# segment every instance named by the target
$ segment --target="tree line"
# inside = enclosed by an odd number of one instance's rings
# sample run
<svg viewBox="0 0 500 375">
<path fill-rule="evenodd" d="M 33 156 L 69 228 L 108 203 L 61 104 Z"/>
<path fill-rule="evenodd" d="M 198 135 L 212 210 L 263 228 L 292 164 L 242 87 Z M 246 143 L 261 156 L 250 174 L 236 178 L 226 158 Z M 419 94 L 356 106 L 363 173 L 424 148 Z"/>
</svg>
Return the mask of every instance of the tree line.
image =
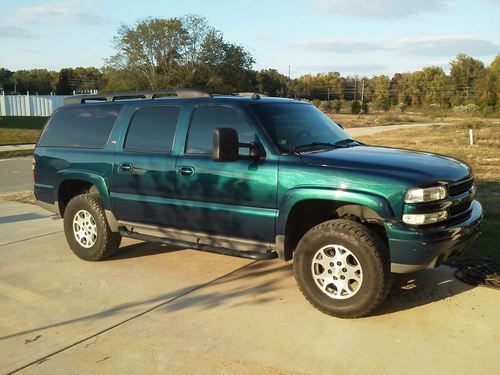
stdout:
<svg viewBox="0 0 500 375">
<path fill-rule="evenodd" d="M 93 90 L 104 91 L 134 91 L 148 89 L 164 89 L 180 87 L 194 87 L 210 92 L 225 93 L 255 91 L 272 96 L 294 97 L 320 101 L 325 111 L 339 111 L 345 102 L 350 102 L 354 112 L 371 109 L 387 110 L 394 106 L 402 108 L 407 106 L 448 108 L 472 104 L 487 112 L 497 111 L 500 105 L 500 55 L 487 67 L 480 61 L 464 54 L 458 54 L 450 63 L 450 73 L 446 74 L 441 67 L 430 66 L 418 71 L 394 74 L 391 78 L 385 75 L 369 77 L 342 76 L 337 72 L 306 74 L 293 80 L 274 69 L 254 70 L 253 66 L 255 62 L 250 52 L 240 45 L 227 41 L 221 31 L 210 26 L 205 18 L 195 15 L 187 15 L 180 18 L 151 18 L 139 21 L 133 25 L 121 25 L 113 42 L 116 53 L 107 59 L 102 68 L 89 67 L 65 68 L 58 72 L 39 69 L 12 71 L 0 68 L 0 88 L 6 92 L 47 94 L 51 93 L 68 94 Z"/>
</svg>

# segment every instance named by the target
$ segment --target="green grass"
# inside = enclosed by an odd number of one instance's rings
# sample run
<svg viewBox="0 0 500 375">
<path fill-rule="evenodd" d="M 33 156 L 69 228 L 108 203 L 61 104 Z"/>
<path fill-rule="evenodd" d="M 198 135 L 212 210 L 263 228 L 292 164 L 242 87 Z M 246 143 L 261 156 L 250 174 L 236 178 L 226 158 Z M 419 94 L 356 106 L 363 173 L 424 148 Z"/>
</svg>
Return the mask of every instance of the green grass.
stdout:
<svg viewBox="0 0 500 375">
<path fill-rule="evenodd" d="M 2 116 L 0 119 L 0 129 L 8 128 L 13 129 L 34 129 L 41 130 L 47 121 L 49 117 L 25 116 Z"/>
<path fill-rule="evenodd" d="M 478 189 L 477 199 L 482 203 L 485 215 L 481 230 L 481 235 L 466 252 L 470 255 L 500 256 L 500 128 L 499 124 L 475 122 L 465 123 L 454 125 L 434 125 L 424 128 L 415 128 L 381 133 L 377 135 L 358 137 L 360 141 L 373 145 L 395 147 L 431 152 L 450 156 L 464 161 L 470 165 L 473 169 Z M 474 127 L 476 135 L 476 144 L 472 146 L 468 145 L 469 139 L 468 131 L 470 127 Z"/>
<path fill-rule="evenodd" d="M 4 117 L 0 117 L 0 145 L 31 143 L 35 143 L 41 130 L 47 121 L 49 117 L 38 117 L 16 116 L 8 116 Z"/>
</svg>

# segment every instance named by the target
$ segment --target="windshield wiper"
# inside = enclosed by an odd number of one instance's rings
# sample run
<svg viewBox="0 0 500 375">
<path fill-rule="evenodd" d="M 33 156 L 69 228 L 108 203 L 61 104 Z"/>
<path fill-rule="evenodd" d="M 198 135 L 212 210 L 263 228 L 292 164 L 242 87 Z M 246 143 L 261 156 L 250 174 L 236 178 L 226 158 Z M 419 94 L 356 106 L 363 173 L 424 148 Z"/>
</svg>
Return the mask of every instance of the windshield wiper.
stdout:
<svg viewBox="0 0 500 375">
<path fill-rule="evenodd" d="M 342 140 L 341 140 L 334 143 L 334 146 L 337 147 L 351 147 L 361 145 L 361 143 L 351 138 L 347 138 Z"/>
<path fill-rule="evenodd" d="M 294 146 L 293 146 L 291 150 L 294 152 L 297 151 L 313 147 L 333 148 L 339 147 L 335 144 L 334 144 L 326 142 L 312 142 L 310 143 L 302 145 Z"/>
</svg>

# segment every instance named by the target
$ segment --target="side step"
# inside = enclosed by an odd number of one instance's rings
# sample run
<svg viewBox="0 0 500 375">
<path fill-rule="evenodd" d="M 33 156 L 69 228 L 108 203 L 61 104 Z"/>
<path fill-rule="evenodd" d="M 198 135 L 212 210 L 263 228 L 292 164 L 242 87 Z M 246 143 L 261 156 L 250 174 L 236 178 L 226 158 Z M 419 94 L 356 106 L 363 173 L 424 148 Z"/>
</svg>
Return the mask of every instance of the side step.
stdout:
<svg viewBox="0 0 500 375">
<path fill-rule="evenodd" d="M 246 251 L 236 250 L 204 244 L 187 242 L 188 241 L 177 240 L 142 234 L 126 230 L 125 228 L 120 228 L 119 232 L 122 236 L 136 239 L 149 242 L 161 243 L 174 246 L 189 248 L 202 251 L 225 255 L 238 257 L 255 260 L 269 260 L 278 258 L 277 252 L 272 250 L 264 252 L 254 251 Z"/>
</svg>

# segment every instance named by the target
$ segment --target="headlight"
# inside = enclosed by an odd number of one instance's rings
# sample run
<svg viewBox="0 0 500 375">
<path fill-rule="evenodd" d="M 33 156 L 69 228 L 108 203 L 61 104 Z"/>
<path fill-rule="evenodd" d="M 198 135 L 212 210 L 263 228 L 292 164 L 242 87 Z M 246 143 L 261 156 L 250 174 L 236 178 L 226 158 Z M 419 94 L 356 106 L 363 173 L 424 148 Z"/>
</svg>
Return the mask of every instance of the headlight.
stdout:
<svg viewBox="0 0 500 375">
<path fill-rule="evenodd" d="M 439 211 L 439 212 L 423 214 L 404 214 L 402 219 L 404 223 L 412 225 L 420 225 L 431 224 L 439 222 L 447 219 L 448 215 L 447 211 Z"/>
<path fill-rule="evenodd" d="M 417 188 L 407 189 L 404 200 L 405 203 L 415 203 L 430 202 L 440 200 L 446 198 L 447 194 L 446 188 L 439 186 L 441 187 L 435 187 L 420 189 L 422 188 Z"/>
</svg>

